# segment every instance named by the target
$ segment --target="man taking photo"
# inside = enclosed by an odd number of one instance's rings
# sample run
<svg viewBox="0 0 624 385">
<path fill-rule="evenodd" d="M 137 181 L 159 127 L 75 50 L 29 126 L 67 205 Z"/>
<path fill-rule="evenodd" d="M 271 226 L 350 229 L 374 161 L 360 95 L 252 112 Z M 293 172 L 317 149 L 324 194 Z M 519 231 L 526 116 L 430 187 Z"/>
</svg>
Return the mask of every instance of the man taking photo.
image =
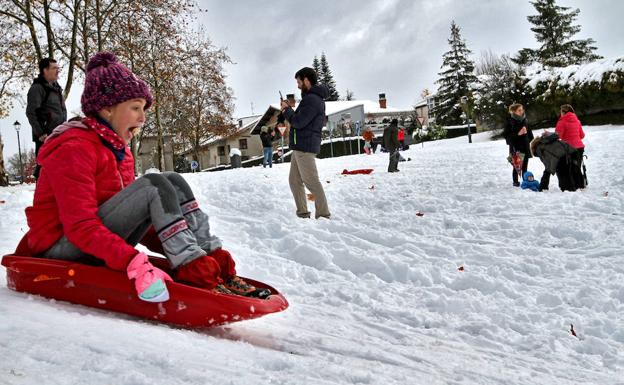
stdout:
<svg viewBox="0 0 624 385">
<path fill-rule="evenodd" d="M 295 74 L 298 87 L 302 93 L 302 100 L 295 111 L 285 99 L 281 103 L 282 115 L 290 122 L 289 141 L 289 146 L 292 151 L 289 182 L 296 206 L 296 215 L 301 218 L 310 218 L 310 213 L 307 208 L 305 187 L 315 196 L 315 218 L 331 218 L 324 190 L 319 178 L 315 162 L 316 155 L 320 152 L 321 132 L 325 122 L 325 104 L 324 99 L 330 95 L 327 87 L 317 83 L 317 75 L 312 68 L 304 67 Z"/>
</svg>

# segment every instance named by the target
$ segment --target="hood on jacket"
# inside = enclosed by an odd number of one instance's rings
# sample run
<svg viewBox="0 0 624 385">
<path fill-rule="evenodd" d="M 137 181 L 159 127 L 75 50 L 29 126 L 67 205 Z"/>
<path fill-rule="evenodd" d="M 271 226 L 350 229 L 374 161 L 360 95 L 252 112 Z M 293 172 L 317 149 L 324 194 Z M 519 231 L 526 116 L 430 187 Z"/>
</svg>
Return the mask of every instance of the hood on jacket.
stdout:
<svg viewBox="0 0 624 385">
<path fill-rule="evenodd" d="M 572 112 L 568 112 L 561 116 L 560 116 L 559 120 L 568 123 L 574 123 L 578 122 L 580 125 L 580 122 L 576 114 Z"/>
<path fill-rule="evenodd" d="M 70 140 L 78 137 L 87 139 L 95 142 L 99 142 L 99 138 L 97 134 L 89 128 L 81 121 L 68 121 L 56 127 L 50 135 L 45 139 L 45 145 L 41 149 L 38 155 L 38 162 L 43 163 L 48 156 L 62 144 Z"/>
<path fill-rule="evenodd" d="M 327 86 L 319 83 L 320 84 L 313 85 L 309 91 L 304 94 L 303 92 L 302 94 L 302 98 L 305 94 L 310 93 L 315 94 L 319 96 L 323 100 L 327 99 L 329 96 L 329 90 Z"/>
<path fill-rule="evenodd" d="M 534 176 L 532 172 L 528 171 L 523 174 L 523 181 L 528 181 L 529 176 L 534 178 Z"/>
<path fill-rule="evenodd" d="M 539 136 L 533 139 L 530 143 L 530 150 L 532 155 L 538 157 L 540 156 L 537 152 L 537 146 L 542 142 L 546 144 L 559 140 L 559 135 L 556 133 L 550 133 L 545 135 Z"/>
</svg>

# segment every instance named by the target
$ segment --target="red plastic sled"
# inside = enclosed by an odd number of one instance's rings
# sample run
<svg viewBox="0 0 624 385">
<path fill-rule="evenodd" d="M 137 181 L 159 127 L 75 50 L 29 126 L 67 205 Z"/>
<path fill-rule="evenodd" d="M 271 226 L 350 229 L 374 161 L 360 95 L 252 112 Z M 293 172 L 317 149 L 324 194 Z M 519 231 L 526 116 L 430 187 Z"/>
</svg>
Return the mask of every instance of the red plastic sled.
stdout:
<svg viewBox="0 0 624 385">
<path fill-rule="evenodd" d="M 374 169 L 363 169 L 349 170 L 345 169 L 342 171 L 342 175 L 346 175 L 365 174 L 369 174 L 374 171 L 372 170 Z"/>
<path fill-rule="evenodd" d="M 175 282 L 166 283 L 171 299 L 162 303 L 149 303 L 138 299 L 132 283 L 123 273 L 103 267 L 87 265 L 68 261 L 19 256 L 21 243 L 14 255 L 7 255 L 2 258 L 2 265 L 6 267 L 7 275 L 7 286 L 12 290 L 30 293 L 92 307 L 109 310 L 156 321 L 187 327 L 210 327 L 255 318 L 285 310 L 288 306 L 288 302 L 283 295 L 268 285 L 245 277 L 245 280 L 258 287 L 270 289 L 273 294 L 266 299 L 260 299 L 221 294 Z M 162 258 L 150 258 L 150 262 L 169 273 L 168 262 Z"/>
</svg>

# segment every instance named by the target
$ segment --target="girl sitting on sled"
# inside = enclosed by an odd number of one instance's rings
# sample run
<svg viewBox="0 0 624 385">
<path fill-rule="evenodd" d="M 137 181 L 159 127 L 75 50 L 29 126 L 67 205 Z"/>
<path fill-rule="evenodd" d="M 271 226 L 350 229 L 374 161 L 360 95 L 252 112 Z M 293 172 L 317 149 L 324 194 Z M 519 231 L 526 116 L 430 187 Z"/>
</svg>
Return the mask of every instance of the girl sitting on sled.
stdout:
<svg viewBox="0 0 624 385">
<path fill-rule="evenodd" d="M 188 184 L 179 174 L 171 172 L 145 175 L 135 180 L 133 155 L 127 145 L 145 122 L 145 113 L 153 101 L 148 85 L 120 63 L 112 53 L 102 51 L 89 60 L 81 103 L 85 118 L 59 125 L 46 140 L 37 160 L 42 167 L 35 191 L 33 205 L 25 210 L 30 229 L 26 238 L 32 254 L 47 258 L 73 260 L 98 259 L 111 269 L 123 271 L 134 284 L 139 298 L 151 302 L 165 302 L 169 297 L 166 285 L 172 278 L 149 262 L 147 255 L 133 248 L 139 242 L 166 256 L 177 281 L 227 294 L 235 294 L 262 298 L 271 294 L 268 290 L 255 288 L 236 275 L 235 264 L 230 253 L 221 247 L 221 241 L 210 232 L 209 218 L 200 208 Z"/>
</svg>

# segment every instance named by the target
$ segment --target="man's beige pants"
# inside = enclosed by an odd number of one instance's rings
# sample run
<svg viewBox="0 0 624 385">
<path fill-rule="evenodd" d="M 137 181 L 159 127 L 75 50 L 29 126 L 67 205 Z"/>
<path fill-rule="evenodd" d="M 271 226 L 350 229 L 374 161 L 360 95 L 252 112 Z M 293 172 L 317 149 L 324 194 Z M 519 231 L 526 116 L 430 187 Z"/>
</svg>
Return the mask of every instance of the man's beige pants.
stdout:
<svg viewBox="0 0 624 385">
<path fill-rule="evenodd" d="M 319 179 L 315 162 L 316 154 L 294 150 L 291 159 L 291 164 L 289 178 L 290 187 L 296 204 L 298 217 L 308 217 L 310 213 L 307 208 L 307 199 L 305 191 L 305 186 L 315 196 L 315 218 L 324 217 L 329 218 L 330 214 L 326 198 L 323 187 Z"/>
</svg>

